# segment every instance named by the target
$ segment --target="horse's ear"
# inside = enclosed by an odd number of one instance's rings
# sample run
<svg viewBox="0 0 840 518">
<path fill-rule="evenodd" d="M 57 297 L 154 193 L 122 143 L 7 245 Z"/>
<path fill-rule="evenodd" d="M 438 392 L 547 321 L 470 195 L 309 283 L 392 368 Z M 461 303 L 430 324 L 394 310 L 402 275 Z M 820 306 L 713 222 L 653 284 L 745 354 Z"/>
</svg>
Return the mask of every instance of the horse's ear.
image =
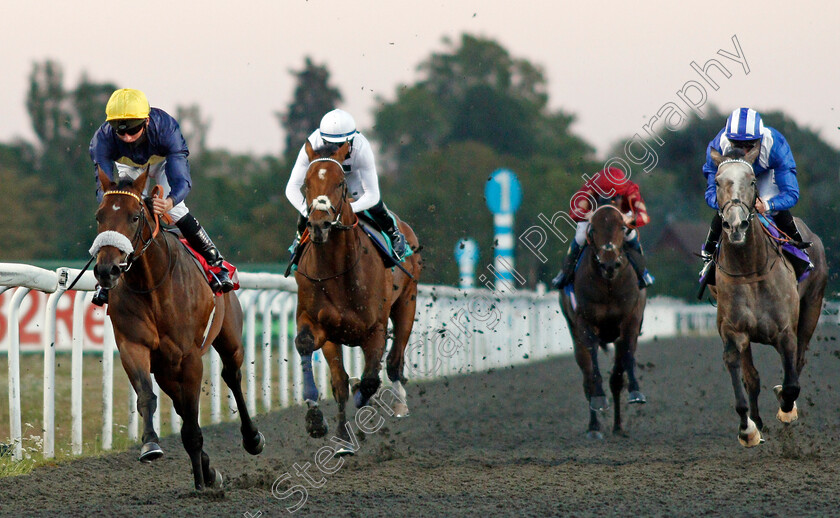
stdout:
<svg viewBox="0 0 840 518">
<path fill-rule="evenodd" d="M 334 155 L 335 158 L 340 162 L 344 162 L 348 153 L 349 153 L 350 145 L 348 141 L 345 141 L 338 149 Z"/>
<path fill-rule="evenodd" d="M 753 164 L 757 158 L 761 150 L 760 144 L 754 146 L 744 157 L 744 159 L 751 164 Z"/>
<path fill-rule="evenodd" d="M 113 189 L 115 184 L 109 178 L 99 165 L 97 165 L 96 168 L 101 188 L 103 193 Z"/>
<path fill-rule="evenodd" d="M 720 164 L 724 159 L 724 157 L 718 152 L 714 149 L 710 149 L 710 155 L 712 159 L 716 166 L 719 166 Z"/>
<path fill-rule="evenodd" d="M 147 181 L 148 180 L 149 166 L 147 165 L 143 172 L 133 183 L 133 187 L 137 192 L 143 193 L 146 187 Z"/>
<path fill-rule="evenodd" d="M 315 159 L 317 158 L 317 156 L 314 149 L 313 148 L 309 139 L 306 139 L 304 147 L 305 152 L 309 158 L 310 162 Z"/>
</svg>

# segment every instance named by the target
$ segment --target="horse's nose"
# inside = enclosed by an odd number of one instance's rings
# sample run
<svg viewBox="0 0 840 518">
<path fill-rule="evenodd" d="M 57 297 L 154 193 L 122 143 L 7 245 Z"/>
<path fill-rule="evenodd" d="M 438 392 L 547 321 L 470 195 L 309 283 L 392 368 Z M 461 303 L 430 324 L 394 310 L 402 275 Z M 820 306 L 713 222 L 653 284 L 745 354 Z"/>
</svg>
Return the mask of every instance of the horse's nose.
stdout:
<svg viewBox="0 0 840 518">
<path fill-rule="evenodd" d="M 746 232 L 747 229 L 749 225 L 749 223 L 747 220 L 743 220 L 739 225 L 739 231 L 742 232 Z"/>
<path fill-rule="evenodd" d="M 94 268 L 94 272 L 96 277 L 100 279 L 111 279 L 115 278 L 119 276 L 121 272 L 120 267 L 116 264 L 97 264 Z"/>
<path fill-rule="evenodd" d="M 722 223 L 722 226 L 724 230 L 729 231 L 731 227 L 730 223 L 728 221 L 724 220 Z"/>
</svg>

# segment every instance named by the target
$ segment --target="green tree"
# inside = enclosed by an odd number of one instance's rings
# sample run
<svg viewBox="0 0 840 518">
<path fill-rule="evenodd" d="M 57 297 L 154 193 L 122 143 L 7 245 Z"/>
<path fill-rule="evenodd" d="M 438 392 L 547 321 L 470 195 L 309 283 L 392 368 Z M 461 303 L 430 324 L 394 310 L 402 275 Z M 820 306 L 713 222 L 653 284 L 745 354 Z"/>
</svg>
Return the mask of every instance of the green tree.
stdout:
<svg viewBox="0 0 840 518">
<path fill-rule="evenodd" d="M 516 215 L 516 234 L 540 223 L 539 214 L 549 217 L 559 211 L 568 211 L 569 198 L 583 183 L 582 174 L 594 172 L 593 147 L 570 131 L 574 117 L 561 111 L 549 111 L 546 81 L 540 68 L 525 60 L 513 58 L 502 46 L 492 40 L 463 35 L 457 47 L 447 40 L 448 51 L 434 54 L 419 65 L 420 81 L 398 88 L 393 102 L 381 101 L 376 113 L 374 135 L 384 151 L 378 162 L 379 169 L 392 173 L 382 185 L 387 204 L 413 225 L 424 247 L 425 272 L 423 282 L 456 283 L 458 274 L 452 249 L 459 238 L 468 237 L 476 238 L 482 251 L 481 270 L 493 260 L 492 218 L 484 199 L 484 188 L 489 175 L 500 167 L 510 168 L 518 175 L 524 191 L 523 205 Z M 548 280 L 553 276 L 568 245 L 548 232 L 549 240 L 543 251 L 551 259 L 545 263 L 518 244 L 516 268 L 532 283 Z"/>
<path fill-rule="evenodd" d="M 0 238 L 4 244 L 0 248 L 0 261 L 20 261 L 30 259 L 41 259 L 51 257 L 51 243 L 56 239 L 56 227 L 54 219 L 55 195 L 51 184 L 42 181 L 36 176 L 29 174 L 29 170 L 35 159 L 35 151 L 32 146 L 24 143 L 16 143 L 10 145 L 0 144 L 0 183 L 3 187 L 3 202 L 0 206 Z"/>
<path fill-rule="evenodd" d="M 342 95 L 338 89 L 329 85 L 330 74 L 325 65 L 315 65 L 310 58 L 306 56 L 303 69 L 299 71 L 290 71 L 295 78 L 296 84 L 294 96 L 285 113 L 275 113 L 286 135 L 284 150 L 284 157 L 287 163 L 293 163 L 305 139 L 319 126 L 322 116 L 327 112 L 335 108 L 338 103 L 342 101 Z"/>
<path fill-rule="evenodd" d="M 393 102 L 380 101 L 374 133 L 387 157 L 392 160 L 392 169 L 397 170 L 427 151 L 435 152 L 454 142 L 477 141 L 489 146 L 500 153 L 521 159 L 547 153 L 562 161 L 577 162 L 592 155 L 592 147 L 568 131 L 574 117 L 561 112 L 548 111 L 547 82 L 541 69 L 526 60 L 513 58 L 498 42 L 464 34 L 457 47 L 450 40 L 443 40 L 448 48 L 447 52 L 433 54 L 418 66 L 421 79 L 414 85 L 400 87 Z"/>
<path fill-rule="evenodd" d="M 95 207 L 95 178 L 88 154 L 90 138 L 104 120 L 104 107 L 115 86 L 109 83 L 93 83 L 84 74 L 74 90 L 66 90 L 63 84 L 63 74 L 59 64 L 50 60 L 40 63 L 35 63 L 29 78 L 30 85 L 26 103 L 33 128 L 40 142 L 41 151 L 32 170 L 42 181 L 52 185 L 56 195 L 53 224 L 56 229 L 56 237 L 53 247 L 55 257 L 75 258 L 85 256 L 88 247 L 94 236 L 93 214 Z"/>
</svg>

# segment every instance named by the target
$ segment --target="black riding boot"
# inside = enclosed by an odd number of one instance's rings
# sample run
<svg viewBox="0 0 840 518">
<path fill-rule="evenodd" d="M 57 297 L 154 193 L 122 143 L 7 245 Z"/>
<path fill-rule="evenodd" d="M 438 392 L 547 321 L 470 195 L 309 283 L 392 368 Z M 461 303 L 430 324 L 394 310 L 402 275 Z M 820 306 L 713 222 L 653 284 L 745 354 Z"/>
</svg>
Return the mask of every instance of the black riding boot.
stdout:
<svg viewBox="0 0 840 518">
<path fill-rule="evenodd" d="M 207 262 L 210 266 L 219 268 L 220 272 L 215 275 L 215 280 L 209 284 L 215 293 L 222 292 L 227 293 L 233 289 L 234 285 L 229 276 L 229 272 L 223 263 L 224 259 L 215 246 L 207 233 L 190 213 L 188 213 L 175 223 L 190 246 L 200 254 Z"/>
<path fill-rule="evenodd" d="M 646 267 L 646 262 L 638 236 L 629 241 L 625 241 L 624 245 L 624 249 L 628 257 L 630 263 L 637 275 L 640 288 L 645 288 L 651 286 L 655 280 Z"/>
<path fill-rule="evenodd" d="M 561 289 L 572 282 L 574 278 L 574 271 L 583 248 L 582 246 L 577 244 L 578 243 L 573 239 L 566 256 L 560 273 L 552 279 L 552 285 L 556 288 Z"/>
<path fill-rule="evenodd" d="M 788 210 L 783 210 L 777 212 L 773 219 L 778 228 L 791 239 L 790 244 L 798 248 L 803 249 L 809 248 L 813 243 L 804 241 L 800 233 L 797 228 L 791 212 Z"/>
<path fill-rule="evenodd" d="M 406 238 L 398 228 L 395 218 L 389 212 L 384 203 L 381 201 L 367 210 L 380 230 L 386 233 L 391 241 L 394 252 L 398 259 L 401 259 L 405 253 L 406 245 Z"/>
<path fill-rule="evenodd" d="M 108 303 L 108 290 L 101 286 L 97 286 L 97 288 L 91 301 L 91 303 L 97 306 L 104 306 L 104 304 Z"/>
<path fill-rule="evenodd" d="M 291 252 L 288 265 L 284 274 L 285 278 L 289 276 L 293 267 L 299 263 L 301 248 L 300 242 L 304 232 L 306 230 L 307 218 L 299 213 L 298 218 L 296 235 L 290 248 Z"/>
<path fill-rule="evenodd" d="M 702 299 L 703 293 L 707 285 L 715 285 L 715 276 L 714 263 L 712 260 L 722 232 L 722 218 L 717 211 L 711 223 L 710 228 L 701 252 L 701 256 L 704 262 L 704 265 L 700 272 L 701 284 L 697 297 L 698 299 Z"/>
</svg>

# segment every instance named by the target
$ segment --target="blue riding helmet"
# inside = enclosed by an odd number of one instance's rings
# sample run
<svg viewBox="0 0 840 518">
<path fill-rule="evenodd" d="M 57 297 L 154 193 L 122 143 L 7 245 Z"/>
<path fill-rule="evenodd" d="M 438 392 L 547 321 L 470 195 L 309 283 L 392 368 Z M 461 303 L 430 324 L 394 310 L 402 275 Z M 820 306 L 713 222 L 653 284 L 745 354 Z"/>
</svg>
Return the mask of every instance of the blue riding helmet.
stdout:
<svg viewBox="0 0 840 518">
<path fill-rule="evenodd" d="M 727 139 L 731 141 L 749 141 L 761 139 L 764 126 L 760 114 L 754 110 L 749 108 L 738 108 L 731 113 L 726 123 L 725 134 Z"/>
</svg>

